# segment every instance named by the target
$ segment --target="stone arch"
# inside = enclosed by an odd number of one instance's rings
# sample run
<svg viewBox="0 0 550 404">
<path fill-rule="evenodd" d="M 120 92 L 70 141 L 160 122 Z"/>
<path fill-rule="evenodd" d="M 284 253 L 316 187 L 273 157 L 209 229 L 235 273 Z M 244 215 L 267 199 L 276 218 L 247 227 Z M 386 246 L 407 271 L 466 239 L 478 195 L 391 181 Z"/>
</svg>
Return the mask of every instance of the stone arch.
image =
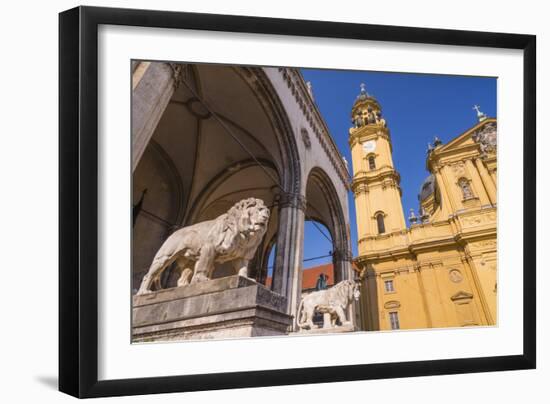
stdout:
<svg viewBox="0 0 550 404">
<path fill-rule="evenodd" d="M 335 282 L 351 278 L 351 243 L 344 212 L 339 196 L 332 181 L 326 172 L 321 168 L 316 166 L 310 170 L 307 178 L 306 193 L 307 204 L 306 219 L 311 218 L 323 223 L 330 233 L 332 237 L 333 247 L 333 262 L 334 266 Z"/>
<path fill-rule="evenodd" d="M 202 189 L 194 200 L 187 213 L 185 221 L 187 223 L 195 223 L 195 222 L 208 219 L 208 215 L 203 212 L 213 203 L 209 201 L 209 197 L 211 197 L 215 190 L 219 188 L 223 183 L 238 175 L 238 170 L 240 171 L 254 167 L 258 167 L 258 162 L 265 168 L 274 174 L 278 180 L 280 177 L 280 173 L 276 166 L 270 161 L 263 159 L 259 159 L 257 163 L 254 159 L 246 159 L 234 163 L 221 171 L 207 184 Z M 269 207 L 273 207 L 273 200 L 266 200 L 265 202 Z M 276 188 L 276 185 L 266 184 L 265 188 L 269 189 Z M 239 190 L 235 190 L 237 193 Z"/>
<path fill-rule="evenodd" d="M 294 194 L 299 194 L 302 180 L 301 176 L 300 155 L 290 120 L 285 108 L 272 83 L 265 72 L 263 68 L 243 67 L 233 67 L 246 81 L 251 88 L 256 91 L 258 101 L 260 102 L 265 112 L 271 119 L 272 128 L 276 134 L 280 149 L 283 153 L 281 155 L 284 169 L 281 177 L 283 189 L 281 191 Z"/>
<path fill-rule="evenodd" d="M 140 209 L 133 225 L 133 243 L 142 245 L 142 248 L 132 248 L 132 263 L 134 269 L 132 273 L 132 289 L 137 289 L 156 252 L 163 242 L 177 227 L 183 216 L 185 208 L 185 199 L 183 193 L 182 180 L 173 162 L 164 149 L 152 139 L 142 157 L 141 164 L 137 167 L 133 182 L 132 203 L 135 207 L 137 200 L 141 199 Z"/>
<path fill-rule="evenodd" d="M 158 77 L 162 78 L 164 83 L 171 79 L 170 73 L 174 73 L 173 90 L 165 107 L 159 112 L 155 110 L 155 118 L 158 122 L 148 138 L 142 136 L 139 140 L 138 149 L 144 148 L 145 155 L 134 153 L 134 184 L 137 177 L 143 176 L 143 157 L 156 145 L 165 150 L 167 165 L 183 180 L 179 191 L 172 194 L 172 203 L 180 207 L 182 212 L 174 218 L 162 237 L 142 244 L 133 242 L 133 251 L 146 249 L 153 251 L 148 264 L 162 243 L 175 228 L 190 225 L 221 212 L 235 202 L 228 193 L 213 194 L 217 188 L 234 175 L 234 170 L 267 170 L 276 180 L 276 184 L 266 180 L 264 185 L 272 190 L 273 197 L 265 201 L 272 208 L 275 224 L 262 245 L 258 257 L 262 257 L 275 235 L 277 235 L 278 267 L 290 268 L 296 262 L 294 245 L 299 237 L 299 214 L 280 200 L 293 204 L 300 199 L 301 176 L 300 155 L 290 118 L 283 103 L 263 68 L 210 65 L 189 65 L 152 62 L 156 70 L 150 70 L 157 75 L 146 76 L 142 79 L 148 88 L 173 88 L 154 81 Z M 139 105 L 155 105 L 156 99 L 149 99 L 144 85 L 133 90 L 133 101 L 141 96 Z M 242 190 L 253 195 L 259 191 L 260 186 L 244 185 Z M 204 160 L 215 159 L 215 165 L 204 171 Z M 237 134 L 240 139 L 236 141 L 226 132 L 228 127 Z M 289 289 L 280 287 L 276 291 L 288 297 Z M 232 97 L 238 99 L 243 105 L 235 106 Z M 146 116 L 140 117 L 145 122 L 154 121 Z M 134 230 L 134 241 L 141 240 L 139 236 Z M 210 150 L 204 146 L 206 141 L 214 148 Z M 147 234 L 150 229 L 140 229 L 140 233 Z M 140 277 L 133 265 L 134 277 Z M 229 146 L 224 148 L 219 145 L 224 142 Z M 288 270 L 279 272 L 288 274 Z"/>
<path fill-rule="evenodd" d="M 461 191 L 463 201 L 464 200 L 473 199 L 474 195 L 472 188 L 471 181 L 465 177 L 461 177 L 457 180 L 457 184 Z"/>
</svg>

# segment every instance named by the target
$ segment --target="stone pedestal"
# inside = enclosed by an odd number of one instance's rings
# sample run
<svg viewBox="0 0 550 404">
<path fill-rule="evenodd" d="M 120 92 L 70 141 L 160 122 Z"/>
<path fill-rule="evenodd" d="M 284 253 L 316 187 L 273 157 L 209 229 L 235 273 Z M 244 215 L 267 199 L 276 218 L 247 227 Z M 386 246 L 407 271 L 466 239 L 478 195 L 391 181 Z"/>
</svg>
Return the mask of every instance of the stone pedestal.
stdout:
<svg viewBox="0 0 550 404">
<path fill-rule="evenodd" d="M 133 297 L 132 324 L 132 342 L 164 341 L 192 339 L 211 339 L 282 335 L 288 334 L 293 318 L 286 314 L 286 298 L 267 289 L 262 285 L 250 279 L 238 276 L 230 276 L 196 284 L 158 291 L 150 294 Z"/>
<path fill-rule="evenodd" d="M 330 334 L 345 333 L 357 331 L 355 327 L 351 324 L 344 324 L 346 325 L 323 328 L 325 327 L 310 329 L 304 329 L 297 332 L 292 335 L 309 335 Z"/>
</svg>

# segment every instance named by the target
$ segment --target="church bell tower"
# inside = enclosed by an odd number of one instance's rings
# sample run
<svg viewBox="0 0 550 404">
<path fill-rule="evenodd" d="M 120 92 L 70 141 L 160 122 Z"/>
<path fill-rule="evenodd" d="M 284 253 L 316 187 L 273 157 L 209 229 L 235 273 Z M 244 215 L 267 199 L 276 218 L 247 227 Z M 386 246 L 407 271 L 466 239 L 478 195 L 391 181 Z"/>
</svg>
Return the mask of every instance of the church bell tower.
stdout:
<svg viewBox="0 0 550 404">
<path fill-rule="evenodd" d="M 361 242 L 372 237 L 406 229 L 406 225 L 401 200 L 400 176 L 394 167 L 392 156 L 392 147 L 390 133 L 385 120 L 382 116 L 381 108 L 377 100 L 366 92 L 365 85 L 361 84 L 360 93 L 357 97 L 352 108 L 351 115 L 353 125 L 349 131 L 349 144 L 351 149 L 353 169 L 353 175 L 352 188 L 354 192 L 356 209 L 359 245 L 359 255 L 366 253 L 368 243 Z"/>
</svg>

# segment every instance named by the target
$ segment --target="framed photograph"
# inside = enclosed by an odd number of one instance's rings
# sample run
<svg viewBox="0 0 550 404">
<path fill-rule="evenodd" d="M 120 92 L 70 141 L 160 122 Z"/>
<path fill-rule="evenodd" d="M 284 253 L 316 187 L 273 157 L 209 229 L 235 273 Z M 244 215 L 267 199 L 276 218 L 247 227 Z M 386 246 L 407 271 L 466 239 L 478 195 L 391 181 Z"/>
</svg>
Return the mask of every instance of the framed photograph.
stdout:
<svg viewBox="0 0 550 404">
<path fill-rule="evenodd" d="M 80 398 L 524 369 L 535 368 L 535 224 L 535 36 L 527 35 L 156 11 L 79 7 L 59 14 L 60 146 L 59 390 Z"/>
</svg>

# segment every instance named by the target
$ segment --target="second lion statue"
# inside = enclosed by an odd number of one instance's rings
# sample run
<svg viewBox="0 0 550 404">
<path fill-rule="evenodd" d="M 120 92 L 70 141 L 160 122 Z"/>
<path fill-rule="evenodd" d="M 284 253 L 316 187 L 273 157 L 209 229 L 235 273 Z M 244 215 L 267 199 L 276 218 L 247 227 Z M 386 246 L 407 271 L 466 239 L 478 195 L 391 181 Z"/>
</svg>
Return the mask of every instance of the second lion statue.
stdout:
<svg viewBox="0 0 550 404">
<path fill-rule="evenodd" d="M 323 328 L 335 327 L 337 318 L 342 326 L 348 323 L 345 312 L 347 308 L 354 299 L 358 300 L 360 294 L 359 289 L 359 284 L 351 280 L 343 280 L 334 286 L 328 289 L 313 292 L 303 297 L 297 310 L 297 324 L 300 329 L 314 329 L 318 327 L 313 323 L 313 318 L 316 312 L 329 315 L 330 320 L 327 324 L 327 318 L 325 315 Z"/>
<path fill-rule="evenodd" d="M 159 285 L 161 275 L 174 261 L 181 273 L 177 285 L 182 286 L 211 279 L 215 263 L 231 262 L 237 274 L 248 278 L 248 263 L 253 257 L 267 229 L 270 214 L 269 210 L 261 199 L 249 198 L 238 202 L 225 213 L 212 220 L 201 222 L 175 231 L 163 244 L 156 254 L 150 267 L 143 279 L 137 294 L 152 293 L 154 285 Z"/>
</svg>

